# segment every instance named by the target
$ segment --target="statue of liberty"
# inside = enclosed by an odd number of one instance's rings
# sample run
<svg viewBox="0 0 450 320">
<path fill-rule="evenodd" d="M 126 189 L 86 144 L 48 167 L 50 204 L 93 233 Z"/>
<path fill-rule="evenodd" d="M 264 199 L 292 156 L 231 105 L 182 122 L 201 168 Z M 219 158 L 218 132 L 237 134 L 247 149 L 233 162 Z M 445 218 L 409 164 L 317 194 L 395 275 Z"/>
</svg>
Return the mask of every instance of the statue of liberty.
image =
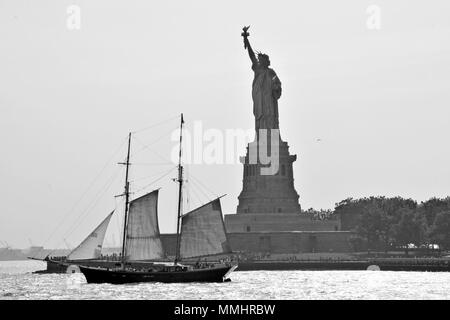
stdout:
<svg viewBox="0 0 450 320">
<path fill-rule="evenodd" d="M 252 63 L 252 68 L 254 72 L 254 78 L 252 86 L 253 111 L 255 118 L 255 128 L 258 133 L 260 129 L 279 129 L 278 110 L 278 100 L 281 95 L 281 82 L 273 69 L 269 68 L 270 64 L 269 56 L 258 51 L 256 56 L 248 39 L 249 34 L 248 32 L 249 26 L 243 28 L 244 48 L 247 49 Z"/>
</svg>

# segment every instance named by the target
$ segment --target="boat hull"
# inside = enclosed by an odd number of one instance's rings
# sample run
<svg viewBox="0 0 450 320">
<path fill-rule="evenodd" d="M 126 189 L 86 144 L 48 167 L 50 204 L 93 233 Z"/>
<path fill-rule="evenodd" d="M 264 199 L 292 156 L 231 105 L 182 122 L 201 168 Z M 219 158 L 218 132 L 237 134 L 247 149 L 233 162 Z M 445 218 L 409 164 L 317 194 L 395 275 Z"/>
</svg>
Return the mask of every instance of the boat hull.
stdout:
<svg viewBox="0 0 450 320">
<path fill-rule="evenodd" d="M 61 261 L 57 261 L 49 259 L 50 260 L 43 260 L 47 265 L 45 270 L 40 270 L 33 272 L 38 274 L 59 273 L 66 273 L 69 266 L 76 265 L 76 266 L 83 265 L 91 267 L 95 267 L 112 268 L 120 266 L 120 262 L 116 261 L 98 260 L 80 260 L 76 261 L 76 260 L 71 261 L 69 260 Z"/>
<path fill-rule="evenodd" d="M 222 282 L 226 281 L 226 276 L 234 270 L 237 266 L 210 267 L 210 268 L 189 270 L 187 271 L 168 271 L 146 272 L 138 272 L 123 270 L 110 270 L 106 269 L 85 267 L 80 265 L 80 270 L 84 275 L 88 283 L 103 283 L 120 284 L 144 282 L 182 283 L 183 282 Z"/>
</svg>

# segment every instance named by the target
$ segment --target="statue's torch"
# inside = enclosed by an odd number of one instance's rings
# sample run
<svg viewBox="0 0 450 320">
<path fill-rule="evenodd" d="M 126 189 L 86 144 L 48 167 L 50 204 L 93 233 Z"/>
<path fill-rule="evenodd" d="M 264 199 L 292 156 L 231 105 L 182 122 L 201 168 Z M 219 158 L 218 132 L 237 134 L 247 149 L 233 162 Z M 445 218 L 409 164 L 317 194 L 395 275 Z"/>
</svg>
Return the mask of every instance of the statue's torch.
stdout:
<svg viewBox="0 0 450 320">
<path fill-rule="evenodd" d="M 244 49 L 247 49 L 247 38 L 250 34 L 248 32 L 248 28 L 249 30 L 250 26 L 245 27 L 245 25 L 242 30 L 244 31 L 240 35 L 244 37 Z"/>
</svg>

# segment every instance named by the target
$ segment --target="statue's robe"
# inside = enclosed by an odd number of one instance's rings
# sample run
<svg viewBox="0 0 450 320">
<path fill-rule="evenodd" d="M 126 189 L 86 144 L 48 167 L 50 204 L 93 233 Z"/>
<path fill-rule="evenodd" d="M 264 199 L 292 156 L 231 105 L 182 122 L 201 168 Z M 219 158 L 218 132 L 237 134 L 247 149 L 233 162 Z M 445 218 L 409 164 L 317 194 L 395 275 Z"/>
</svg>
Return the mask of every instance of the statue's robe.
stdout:
<svg viewBox="0 0 450 320">
<path fill-rule="evenodd" d="M 269 68 L 263 67 L 256 63 L 252 67 L 254 74 L 254 78 L 252 87 L 253 111 L 255 118 L 255 130 L 264 129 L 279 129 L 278 112 L 278 100 L 281 95 L 281 82 L 273 69 Z"/>
</svg>

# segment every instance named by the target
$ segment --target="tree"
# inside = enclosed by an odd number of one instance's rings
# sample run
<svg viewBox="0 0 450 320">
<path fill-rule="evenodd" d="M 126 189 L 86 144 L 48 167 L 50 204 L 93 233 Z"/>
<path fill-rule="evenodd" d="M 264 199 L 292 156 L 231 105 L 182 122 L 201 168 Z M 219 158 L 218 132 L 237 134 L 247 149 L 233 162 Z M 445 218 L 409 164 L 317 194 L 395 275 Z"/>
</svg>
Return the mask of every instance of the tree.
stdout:
<svg viewBox="0 0 450 320">
<path fill-rule="evenodd" d="M 437 214 L 445 211 L 449 211 L 450 209 L 450 197 L 448 197 L 443 199 L 435 198 L 435 197 L 421 203 L 418 208 L 419 213 L 422 215 L 426 218 L 428 226 L 432 226 L 435 220 Z"/>
<path fill-rule="evenodd" d="M 377 205 L 372 203 L 368 205 L 363 209 L 358 226 L 356 228 L 356 233 L 362 238 L 366 240 L 368 249 L 372 249 L 377 247 L 381 240 L 383 240 L 383 233 L 386 227 L 386 215 L 384 211 Z"/>
<path fill-rule="evenodd" d="M 449 238 L 450 234 L 447 221 L 450 210 L 450 197 L 442 199 L 432 198 L 418 205 L 415 200 L 398 197 L 388 198 L 380 196 L 357 199 L 348 198 L 336 204 L 334 214 L 340 217 L 342 230 L 355 231 L 355 237 L 351 241 L 354 247 L 360 247 L 361 242 L 365 241 L 369 249 L 377 247 L 383 242 L 385 250 L 394 245 L 406 247 L 411 243 L 418 247 L 431 244 L 439 244 L 441 248 L 450 248 Z"/>
<path fill-rule="evenodd" d="M 450 211 L 446 211 L 437 214 L 435 218 L 434 222 L 430 230 L 430 240 L 435 243 L 438 244 L 440 249 L 446 250 L 450 249 Z"/>
<path fill-rule="evenodd" d="M 408 254 L 409 245 L 414 244 L 417 248 L 424 243 L 425 235 L 425 226 L 422 220 L 416 214 L 413 210 L 405 208 L 401 208 L 398 213 L 401 217 L 398 223 L 392 226 L 394 242 L 398 245 L 405 247 L 406 254 Z"/>
<path fill-rule="evenodd" d="M 354 230 L 359 223 L 360 216 L 368 205 L 375 205 L 385 212 L 388 220 L 388 224 L 392 224 L 396 223 L 400 220 L 400 216 L 396 213 L 401 209 L 406 208 L 414 210 L 417 208 L 417 202 L 411 199 L 406 199 L 399 197 L 388 198 L 380 196 L 381 197 L 373 197 L 357 199 L 348 198 L 336 204 L 335 207 L 334 213 L 340 214 L 341 218 L 342 230 Z M 390 233 L 390 226 L 383 231 L 387 237 Z"/>
</svg>

